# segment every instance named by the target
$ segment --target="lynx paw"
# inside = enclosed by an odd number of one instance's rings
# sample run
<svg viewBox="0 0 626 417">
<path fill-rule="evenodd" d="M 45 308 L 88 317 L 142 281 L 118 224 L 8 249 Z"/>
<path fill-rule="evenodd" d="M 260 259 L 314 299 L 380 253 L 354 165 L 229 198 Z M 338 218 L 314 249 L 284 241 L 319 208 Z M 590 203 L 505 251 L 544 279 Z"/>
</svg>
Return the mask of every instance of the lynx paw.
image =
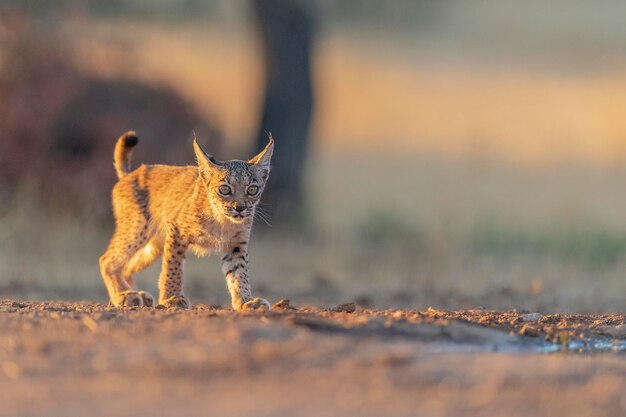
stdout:
<svg viewBox="0 0 626 417">
<path fill-rule="evenodd" d="M 154 298 L 148 293 L 144 291 L 138 291 L 130 290 L 118 293 L 115 300 L 113 300 L 113 305 L 120 307 L 124 307 L 143 306 L 150 307 L 154 305 Z"/>
<path fill-rule="evenodd" d="M 138 291 L 143 301 L 143 306 L 147 307 L 151 307 L 154 306 L 154 298 L 150 293 L 143 291 Z"/>
<path fill-rule="evenodd" d="M 244 311 L 249 310 L 257 310 L 261 311 L 266 310 L 264 311 L 270 310 L 271 306 L 269 302 L 267 300 L 260 298 L 253 298 L 255 299 L 245 302 L 240 308 L 240 310 Z"/>
<path fill-rule="evenodd" d="M 181 295 L 182 296 L 173 296 L 164 300 L 160 301 L 159 305 L 162 305 L 167 308 L 172 307 L 176 307 L 181 308 L 188 309 L 192 306 L 191 305 L 189 301 L 186 297 Z"/>
</svg>

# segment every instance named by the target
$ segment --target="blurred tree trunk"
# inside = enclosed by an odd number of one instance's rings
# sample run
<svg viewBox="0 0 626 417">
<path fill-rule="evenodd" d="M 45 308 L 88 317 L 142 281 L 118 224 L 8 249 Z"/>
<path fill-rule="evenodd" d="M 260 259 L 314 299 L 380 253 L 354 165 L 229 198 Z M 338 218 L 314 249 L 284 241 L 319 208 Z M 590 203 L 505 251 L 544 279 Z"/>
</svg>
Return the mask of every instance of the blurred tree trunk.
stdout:
<svg viewBox="0 0 626 417">
<path fill-rule="evenodd" d="M 315 17 L 309 2 L 294 0 L 252 0 L 264 47 L 266 75 L 265 97 L 257 140 L 257 149 L 261 150 L 267 143 L 269 131 L 276 140 L 271 178 L 264 193 L 265 209 L 270 211 L 274 224 L 279 224 L 298 219 L 302 214 L 302 205 L 303 201 L 302 182 L 303 171 L 308 145 L 308 135 L 313 106 L 313 98 L 311 78 L 311 57 L 315 28 Z"/>
</svg>

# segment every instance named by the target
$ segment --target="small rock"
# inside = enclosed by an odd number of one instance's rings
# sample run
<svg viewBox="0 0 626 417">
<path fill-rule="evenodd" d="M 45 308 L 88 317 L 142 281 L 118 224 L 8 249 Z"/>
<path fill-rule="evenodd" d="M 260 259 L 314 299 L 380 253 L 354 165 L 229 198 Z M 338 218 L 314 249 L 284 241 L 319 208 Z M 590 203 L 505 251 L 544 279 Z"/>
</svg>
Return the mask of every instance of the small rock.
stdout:
<svg viewBox="0 0 626 417">
<path fill-rule="evenodd" d="M 544 316 L 541 314 L 536 312 L 534 313 L 529 313 L 521 315 L 521 318 L 523 322 L 534 322 L 539 320 Z"/>
<path fill-rule="evenodd" d="M 392 318 L 397 320 L 402 319 L 405 317 L 405 312 L 404 312 L 401 310 L 397 310 L 392 314 Z"/>
<path fill-rule="evenodd" d="M 353 302 L 349 302 L 351 303 L 344 303 L 336 306 L 330 309 L 330 311 L 335 312 L 340 312 L 351 313 L 355 312 L 356 308 L 356 304 Z"/>
<path fill-rule="evenodd" d="M 295 308 L 290 305 L 290 300 L 286 299 L 282 299 L 272 305 L 271 310 L 294 310 Z"/>
<path fill-rule="evenodd" d="M 530 324 L 526 323 L 522 327 L 519 332 L 520 335 L 525 335 L 533 337 L 537 337 L 539 333 L 538 329 L 534 326 Z"/>
</svg>

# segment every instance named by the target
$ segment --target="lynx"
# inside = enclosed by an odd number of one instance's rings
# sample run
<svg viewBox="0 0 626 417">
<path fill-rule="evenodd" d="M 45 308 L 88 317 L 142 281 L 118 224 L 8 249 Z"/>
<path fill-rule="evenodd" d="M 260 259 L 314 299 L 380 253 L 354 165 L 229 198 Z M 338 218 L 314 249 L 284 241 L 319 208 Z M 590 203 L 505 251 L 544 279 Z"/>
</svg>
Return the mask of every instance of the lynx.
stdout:
<svg viewBox="0 0 626 417">
<path fill-rule="evenodd" d="M 255 211 L 269 175 L 274 143 L 272 136 L 264 150 L 248 161 L 236 160 L 218 161 L 199 146 L 194 134 L 193 146 L 198 166 L 143 165 L 131 172 L 130 165 L 132 151 L 139 141 L 136 134 L 131 131 L 119 137 L 114 150 L 114 166 L 119 180 L 113 188 L 112 197 L 116 228 L 107 250 L 100 259 L 100 268 L 111 302 L 115 306 L 154 306 L 154 299 L 148 292 L 136 290 L 133 283 L 133 274 L 145 268 L 162 256 L 162 268 L 158 279 L 159 296 L 158 303 L 166 307 L 190 308 L 190 302 L 183 292 L 183 265 L 188 248 L 201 257 L 213 252 L 221 252 L 222 268 L 235 310 L 270 309 L 270 304 L 264 299 L 252 297 L 248 274 L 248 245 Z"/>
</svg>

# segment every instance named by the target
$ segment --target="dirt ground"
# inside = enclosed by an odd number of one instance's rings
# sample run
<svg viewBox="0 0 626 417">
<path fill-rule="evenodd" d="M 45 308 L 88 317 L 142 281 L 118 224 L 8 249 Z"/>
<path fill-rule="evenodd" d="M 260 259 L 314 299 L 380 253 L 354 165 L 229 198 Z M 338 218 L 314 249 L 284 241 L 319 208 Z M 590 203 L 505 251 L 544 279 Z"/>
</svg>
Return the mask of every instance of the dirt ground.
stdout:
<svg viewBox="0 0 626 417">
<path fill-rule="evenodd" d="M 617 416 L 626 414 L 626 315 L 544 315 L 532 312 L 378 310 L 364 309 L 351 303 L 328 309 L 291 307 L 288 302 L 277 303 L 269 313 L 238 313 L 201 304 L 190 310 L 149 308 L 116 309 L 92 302 L 24 302 L 0 300 L 0 416 L 279 416 Z"/>
</svg>

